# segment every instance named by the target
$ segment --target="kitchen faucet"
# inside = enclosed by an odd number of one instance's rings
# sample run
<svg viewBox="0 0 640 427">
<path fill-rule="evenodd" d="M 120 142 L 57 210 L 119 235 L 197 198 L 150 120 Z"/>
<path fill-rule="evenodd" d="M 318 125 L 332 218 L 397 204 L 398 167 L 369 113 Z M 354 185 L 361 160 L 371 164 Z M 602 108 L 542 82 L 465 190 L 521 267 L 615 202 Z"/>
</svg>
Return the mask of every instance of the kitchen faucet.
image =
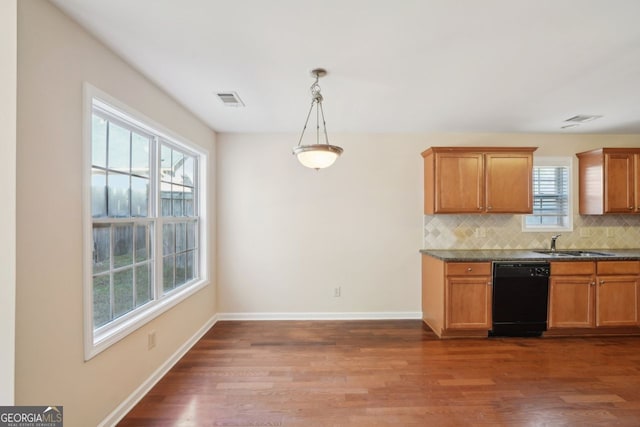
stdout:
<svg viewBox="0 0 640 427">
<path fill-rule="evenodd" d="M 550 248 L 551 252 L 556 252 L 556 240 L 562 235 L 558 234 L 557 235 L 553 235 L 551 238 L 551 243 Z"/>
</svg>

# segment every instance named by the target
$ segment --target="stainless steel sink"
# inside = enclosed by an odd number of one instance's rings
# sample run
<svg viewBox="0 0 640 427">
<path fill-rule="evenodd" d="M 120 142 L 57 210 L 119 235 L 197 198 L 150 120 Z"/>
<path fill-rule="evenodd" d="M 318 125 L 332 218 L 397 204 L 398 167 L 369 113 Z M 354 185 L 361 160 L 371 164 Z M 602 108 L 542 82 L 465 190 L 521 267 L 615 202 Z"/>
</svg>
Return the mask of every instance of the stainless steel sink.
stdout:
<svg viewBox="0 0 640 427">
<path fill-rule="evenodd" d="M 589 257 L 610 256 L 614 256 L 613 254 L 601 252 L 592 251 L 574 250 L 558 250 L 554 251 L 546 250 L 540 251 L 533 251 L 536 253 L 552 256 L 565 257 Z"/>
<path fill-rule="evenodd" d="M 543 250 L 541 251 L 532 251 L 535 253 L 552 256 L 556 256 L 560 257 L 565 256 L 572 256 L 562 251 L 555 251 Z"/>
</svg>

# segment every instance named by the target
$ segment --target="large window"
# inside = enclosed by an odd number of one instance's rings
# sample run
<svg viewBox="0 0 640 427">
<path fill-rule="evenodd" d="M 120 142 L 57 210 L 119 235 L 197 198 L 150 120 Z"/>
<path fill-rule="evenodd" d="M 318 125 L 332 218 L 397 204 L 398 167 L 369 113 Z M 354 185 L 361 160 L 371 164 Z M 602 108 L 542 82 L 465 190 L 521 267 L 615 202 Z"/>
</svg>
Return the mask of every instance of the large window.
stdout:
<svg viewBox="0 0 640 427">
<path fill-rule="evenodd" d="M 206 153 L 176 137 L 87 84 L 85 93 L 87 109 L 86 153 L 88 184 L 85 200 L 86 223 L 85 290 L 85 359 L 91 357 L 197 290 L 206 284 L 205 242 L 203 182 Z"/>
<path fill-rule="evenodd" d="M 535 159 L 533 169 L 533 214 L 524 216 L 523 221 L 523 231 L 572 231 L 572 221 L 570 191 L 571 163 L 571 158 L 548 158 L 542 157 Z"/>
</svg>

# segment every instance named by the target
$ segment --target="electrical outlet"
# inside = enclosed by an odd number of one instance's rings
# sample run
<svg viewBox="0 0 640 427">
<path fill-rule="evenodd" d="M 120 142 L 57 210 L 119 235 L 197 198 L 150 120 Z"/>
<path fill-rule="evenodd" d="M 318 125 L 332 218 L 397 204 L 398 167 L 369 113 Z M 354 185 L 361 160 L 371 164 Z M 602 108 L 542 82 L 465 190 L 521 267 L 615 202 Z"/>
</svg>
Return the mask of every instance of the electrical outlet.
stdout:
<svg viewBox="0 0 640 427">
<path fill-rule="evenodd" d="M 615 231 L 613 227 L 607 227 L 606 230 L 606 236 L 609 237 L 615 237 Z"/>
<path fill-rule="evenodd" d="M 484 227 L 480 227 L 479 229 L 479 233 L 481 238 L 485 238 L 486 236 L 486 228 Z"/>
<path fill-rule="evenodd" d="M 153 349 L 156 345 L 156 333 L 155 331 L 151 331 L 148 335 L 148 350 L 149 350 Z"/>
<path fill-rule="evenodd" d="M 341 287 L 339 286 L 334 288 L 334 297 L 341 297 Z"/>
<path fill-rule="evenodd" d="M 590 235 L 589 229 L 587 228 L 580 228 L 579 232 L 579 236 L 582 238 L 588 238 Z"/>
</svg>

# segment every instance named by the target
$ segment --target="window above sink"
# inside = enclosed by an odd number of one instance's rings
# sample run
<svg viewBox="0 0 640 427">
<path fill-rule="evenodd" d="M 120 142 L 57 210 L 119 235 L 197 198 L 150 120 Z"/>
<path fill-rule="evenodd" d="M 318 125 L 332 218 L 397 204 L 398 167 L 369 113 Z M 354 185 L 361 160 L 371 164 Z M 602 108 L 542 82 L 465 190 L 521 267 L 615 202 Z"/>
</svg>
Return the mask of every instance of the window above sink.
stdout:
<svg viewBox="0 0 640 427">
<path fill-rule="evenodd" d="M 529 232 L 552 231 L 573 231 L 572 216 L 571 195 L 572 157 L 544 157 L 534 156 L 532 188 L 533 194 L 533 214 L 523 216 L 522 223 L 522 231 Z"/>
</svg>

